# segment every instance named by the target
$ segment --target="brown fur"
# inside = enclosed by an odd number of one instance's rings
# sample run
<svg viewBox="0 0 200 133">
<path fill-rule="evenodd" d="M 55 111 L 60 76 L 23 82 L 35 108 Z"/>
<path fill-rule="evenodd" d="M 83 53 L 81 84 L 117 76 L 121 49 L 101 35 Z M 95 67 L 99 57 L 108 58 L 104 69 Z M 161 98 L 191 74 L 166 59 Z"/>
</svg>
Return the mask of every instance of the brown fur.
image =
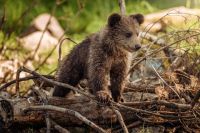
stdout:
<svg viewBox="0 0 200 133">
<path fill-rule="evenodd" d="M 64 58 L 58 69 L 56 79 L 61 82 L 67 83 L 75 87 L 82 78 L 87 78 L 89 82 L 89 86 L 93 91 L 94 94 L 102 101 L 106 101 L 111 98 L 109 91 L 111 91 L 112 98 L 118 103 L 122 98 L 122 94 L 127 73 L 129 69 L 131 59 L 131 52 L 138 50 L 140 47 L 140 42 L 138 37 L 139 31 L 139 26 L 143 21 L 143 16 L 139 14 L 127 16 L 121 16 L 118 14 L 113 14 L 109 17 L 107 26 L 101 31 L 90 36 L 81 43 L 74 48 L 68 56 Z M 56 86 L 54 91 L 53 96 L 59 96 L 64 97 L 70 91 L 69 89 Z M 109 88 L 109 78 L 111 84 Z"/>
</svg>

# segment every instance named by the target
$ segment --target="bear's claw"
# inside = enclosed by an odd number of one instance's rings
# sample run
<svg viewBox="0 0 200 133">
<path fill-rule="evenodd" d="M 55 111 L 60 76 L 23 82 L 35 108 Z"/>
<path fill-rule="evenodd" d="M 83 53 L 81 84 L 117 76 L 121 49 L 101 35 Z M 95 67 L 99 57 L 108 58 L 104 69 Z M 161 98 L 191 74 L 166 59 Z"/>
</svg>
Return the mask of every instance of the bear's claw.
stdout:
<svg viewBox="0 0 200 133">
<path fill-rule="evenodd" d="M 96 94 L 97 100 L 101 103 L 106 104 L 110 103 L 110 102 L 112 99 L 111 95 L 106 91 L 98 91 Z"/>
</svg>

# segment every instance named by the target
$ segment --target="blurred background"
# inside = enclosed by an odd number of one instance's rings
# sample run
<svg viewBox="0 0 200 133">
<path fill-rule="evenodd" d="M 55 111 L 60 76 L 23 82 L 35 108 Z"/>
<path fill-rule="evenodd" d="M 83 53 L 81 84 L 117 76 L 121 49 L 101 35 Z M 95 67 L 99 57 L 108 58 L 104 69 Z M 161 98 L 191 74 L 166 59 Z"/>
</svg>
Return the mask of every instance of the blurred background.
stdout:
<svg viewBox="0 0 200 133">
<path fill-rule="evenodd" d="M 0 16 L 3 16 L 5 8 L 5 17 L 6 23 L 3 30 L 5 32 L 10 30 L 14 31 L 14 33 L 18 35 L 27 29 L 30 25 L 34 18 L 43 13 L 52 13 L 56 18 L 64 29 L 66 29 L 66 34 L 73 37 L 76 41 L 76 39 L 80 40 L 84 38 L 84 36 L 90 33 L 95 32 L 105 24 L 108 15 L 114 12 L 119 12 L 119 8 L 117 0 L 28 0 L 30 1 L 24 0 L 15 0 L 17 1 L 9 0 L 0 0 Z M 200 0 L 126 0 L 126 6 L 128 14 L 140 12 L 139 13 L 147 14 L 150 13 L 155 12 L 169 8 L 181 6 L 184 6 L 188 8 L 196 8 L 200 7 Z"/>
<path fill-rule="evenodd" d="M 63 41 L 62 52 L 62 56 L 66 55 L 76 44 L 69 40 L 72 40 L 78 43 L 91 33 L 99 31 L 106 23 L 107 18 L 111 13 L 120 11 L 118 4 L 118 0 L 14 0 L 0 0 L 0 77 L 0 83 L 3 83 L 15 77 L 15 73 L 20 66 L 26 66 L 43 74 L 49 74 L 54 73 L 58 63 L 58 45 L 63 38 L 69 38 Z M 177 7 L 185 11 L 200 14 L 200 11 L 195 9 L 200 8 L 200 0 L 126 0 L 126 6 L 127 14 L 140 13 L 144 14 L 149 22 L 147 24 L 157 21 L 164 14 L 158 15 L 164 11 L 170 10 Z M 175 25 L 165 26 L 168 24 L 172 24 L 176 17 L 168 20 L 160 21 L 158 25 L 154 25 L 155 28 L 150 32 L 155 35 L 162 35 L 178 28 L 181 29 L 185 28 L 182 24 L 180 28 L 180 21 Z M 156 17 L 153 21 L 150 14 L 157 13 L 152 15 Z M 187 23 L 186 29 L 191 26 L 191 23 Z M 192 26 L 194 26 L 196 21 L 193 21 Z M 181 23 L 185 22 L 184 19 Z M 199 28 L 199 25 L 195 26 Z M 141 27 L 144 29 L 145 26 Z"/>
<path fill-rule="evenodd" d="M 34 18 L 43 13 L 51 13 L 57 18 L 60 23 L 62 27 L 67 29 L 67 34 L 71 36 L 75 36 L 77 38 L 84 38 L 83 35 L 86 34 L 97 31 L 101 27 L 105 24 L 108 15 L 114 12 L 119 12 L 119 8 L 117 0 L 28 0 L 30 1 L 24 0 L 15 0 L 17 1 L 9 0 L 0 0 L 0 14 L 2 17 L 5 8 L 6 20 L 6 24 L 4 27 L 4 31 L 8 30 L 12 27 L 16 34 L 19 34 L 25 30 L 30 24 Z M 196 8 L 200 7 L 200 0 L 126 0 L 127 14 L 139 12 L 145 14 L 154 12 L 173 7 L 184 6 L 188 8 Z"/>
</svg>

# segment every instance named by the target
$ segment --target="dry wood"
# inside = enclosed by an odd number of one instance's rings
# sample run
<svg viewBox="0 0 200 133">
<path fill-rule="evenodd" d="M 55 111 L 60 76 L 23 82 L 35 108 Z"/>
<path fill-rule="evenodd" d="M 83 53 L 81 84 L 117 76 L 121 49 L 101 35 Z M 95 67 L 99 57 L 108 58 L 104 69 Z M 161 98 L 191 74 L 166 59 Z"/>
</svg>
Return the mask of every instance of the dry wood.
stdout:
<svg viewBox="0 0 200 133">
<path fill-rule="evenodd" d="M 51 122 L 56 130 L 61 133 L 69 133 L 71 132 L 66 129 L 57 124 L 55 121 L 51 120 Z"/>
<path fill-rule="evenodd" d="M 129 133 L 124 121 L 123 118 L 121 114 L 118 110 L 114 109 L 114 111 L 117 116 L 119 122 L 122 127 L 124 133 Z"/>
<path fill-rule="evenodd" d="M 31 106 L 27 108 L 26 108 L 22 111 L 26 112 L 31 111 L 54 111 L 68 114 L 77 118 L 83 122 L 91 127 L 97 131 L 101 133 L 106 133 L 106 131 L 100 127 L 96 125 L 96 124 L 89 120 L 85 117 L 79 113 L 75 111 L 65 108 L 63 108 L 51 105 L 46 105 L 42 106 Z"/>
<path fill-rule="evenodd" d="M 53 110 L 55 109 L 57 111 L 49 111 L 48 111 L 49 115 L 55 122 L 60 124 L 63 125 L 71 125 L 75 124 L 78 125 L 82 125 L 84 122 L 85 118 L 87 118 L 86 123 L 89 124 L 91 123 L 88 120 L 95 122 L 93 123 L 102 124 L 107 124 L 104 122 L 102 123 L 102 119 L 109 122 L 107 123 L 108 125 L 111 119 L 113 124 L 117 122 L 117 117 L 110 107 L 100 107 L 97 103 L 90 99 L 84 96 L 76 96 L 78 97 L 66 98 L 62 98 L 48 97 L 48 104 L 50 105 L 42 105 L 40 101 L 36 101 L 33 97 L 28 100 L 24 98 L 18 99 L 13 99 L 11 103 L 13 107 L 14 114 L 13 119 L 13 123 L 24 123 L 29 124 L 38 123 L 42 123 L 44 122 L 43 118 L 44 113 L 45 112 L 40 110 L 50 110 L 53 105 Z M 125 121 L 128 121 L 135 120 L 135 113 L 131 111 L 128 111 L 124 109 L 123 109 L 121 110 L 120 111 Z M 36 112 L 30 112 L 24 113 L 23 109 L 24 110 L 39 110 Z M 55 112 L 59 111 L 67 113 L 71 113 L 68 115 L 61 113 Z M 42 106 L 33 106 L 35 105 L 40 105 Z M 77 113 L 81 111 L 81 114 Z M 59 107 L 55 107 L 55 105 L 57 106 Z M 129 116 L 134 116 L 132 117 Z"/>
<path fill-rule="evenodd" d="M 34 98 L 28 98 L 31 100 L 28 100 L 24 98 L 18 99 L 14 99 L 10 102 L 12 106 L 14 112 L 13 121 L 9 123 L 18 123 L 35 124 L 44 123 L 44 110 L 46 110 L 51 118 L 57 123 L 61 124 L 62 125 L 71 125 L 75 124 L 77 125 L 81 125 L 84 123 L 91 125 L 90 121 L 92 121 L 92 127 L 94 123 L 95 123 L 99 125 L 108 125 L 111 120 L 113 124 L 117 122 L 117 117 L 116 115 L 111 108 L 107 107 L 101 107 L 95 102 L 87 97 L 83 96 L 75 96 L 77 97 L 67 98 L 61 98 L 47 97 L 49 105 L 43 105 L 42 101 L 38 101 Z M 156 113 L 159 119 L 161 115 L 165 120 L 174 123 L 172 122 L 178 123 L 176 122 L 180 119 L 187 121 L 195 118 L 192 111 L 189 110 L 182 113 L 181 112 L 177 112 L 177 109 L 174 109 L 174 112 L 164 111 L 157 111 L 151 114 L 155 115 L 155 113 Z M 121 108 L 120 109 L 121 114 L 124 120 L 128 123 L 132 121 L 137 121 L 138 119 L 137 115 L 139 114 L 143 117 L 143 112 L 138 112 L 141 110 L 139 109 L 135 111 L 131 107 L 128 111 L 126 105 L 125 108 Z M 146 121 L 147 120 L 148 121 L 149 116 L 151 119 L 152 115 L 144 115 Z M 23 110 L 28 110 L 30 111 L 25 114 Z M 124 95 L 125 100 L 127 100 L 128 96 Z M 63 113 L 58 113 L 57 111 L 61 111 Z M 32 110 L 38 110 L 36 111 L 31 111 Z M 123 105 L 119 105 L 121 106 L 123 107 Z M 148 108 L 148 106 L 144 107 Z M 176 115 L 180 115 L 180 117 L 178 116 Z M 94 126 L 95 128 L 96 130 L 96 126 Z M 68 115 L 65 114 L 70 114 Z M 104 122 L 107 121 L 106 123 Z"/>
<path fill-rule="evenodd" d="M 46 128 L 46 133 L 51 133 L 50 129 L 51 131 L 51 124 L 50 119 L 48 113 L 45 117 L 46 122 L 46 126 L 47 130 Z"/>
<path fill-rule="evenodd" d="M 162 105 L 166 107 L 167 108 L 173 109 L 177 110 L 175 109 L 184 110 L 189 110 L 191 109 L 191 105 L 189 104 L 182 104 L 178 103 L 170 102 L 163 100 L 159 100 L 155 101 L 149 101 L 135 102 L 129 102 L 123 103 L 124 105 L 129 106 L 142 106 L 157 105 Z"/>
<path fill-rule="evenodd" d="M 134 84 L 130 82 L 128 82 L 126 83 L 125 92 L 130 91 L 141 92 L 145 91 L 149 93 L 155 93 L 155 87 L 152 85 L 138 84 Z M 36 85 L 40 85 L 43 81 L 37 76 L 26 76 L 28 77 L 19 78 L 18 81 L 19 82 L 30 80 L 33 80 L 34 81 Z M 1 86 L 0 87 L 0 91 L 2 91 L 9 87 L 10 86 L 16 83 L 16 79 L 15 79 L 13 80 L 12 80 L 6 83 Z M 46 82 L 44 82 L 43 85 L 43 87 L 53 87 L 53 85 Z M 48 75 L 41 75 L 49 79 L 54 79 L 54 76 Z M 81 82 L 82 85 L 86 87 L 87 85 L 87 80 L 83 80 L 83 82 Z"/>
<path fill-rule="evenodd" d="M 118 0 L 119 5 L 121 14 L 124 15 L 126 14 L 126 11 L 125 0 Z"/>
<path fill-rule="evenodd" d="M 65 40 L 68 40 L 74 43 L 74 44 L 78 45 L 79 44 L 70 38 L 68 37 L 63 39 L 62 39 L 59 44 L 59 48 L 58 57 L 58 62 L 60 63 L 62 59 L 61 54 L 62 56 L 62 45 Z"/>
</svg>

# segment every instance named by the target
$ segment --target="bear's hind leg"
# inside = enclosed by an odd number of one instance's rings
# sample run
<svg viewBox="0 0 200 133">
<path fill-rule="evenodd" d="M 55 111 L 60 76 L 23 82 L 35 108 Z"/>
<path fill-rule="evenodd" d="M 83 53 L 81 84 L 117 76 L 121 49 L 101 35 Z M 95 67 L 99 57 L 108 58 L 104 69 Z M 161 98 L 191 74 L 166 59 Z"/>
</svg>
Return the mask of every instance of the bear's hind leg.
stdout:
<svg viewBox="0 0 200 133">
<path fill-rule="evenodd" d="M 82 78 L 82 75 L 77 71 L 72 71 L 70 72 L 65 74 L 65 73 L 58 75 L 58 77 L 57 81 L 68 84 L 72 86 L 76 86 Z M 65 97 L 67 93 L 68 94 L 71 90 L 68 88 L 58 86 L 56 86 L 53 93 L 53 96 L 61 97 Z"/>
</svg>

